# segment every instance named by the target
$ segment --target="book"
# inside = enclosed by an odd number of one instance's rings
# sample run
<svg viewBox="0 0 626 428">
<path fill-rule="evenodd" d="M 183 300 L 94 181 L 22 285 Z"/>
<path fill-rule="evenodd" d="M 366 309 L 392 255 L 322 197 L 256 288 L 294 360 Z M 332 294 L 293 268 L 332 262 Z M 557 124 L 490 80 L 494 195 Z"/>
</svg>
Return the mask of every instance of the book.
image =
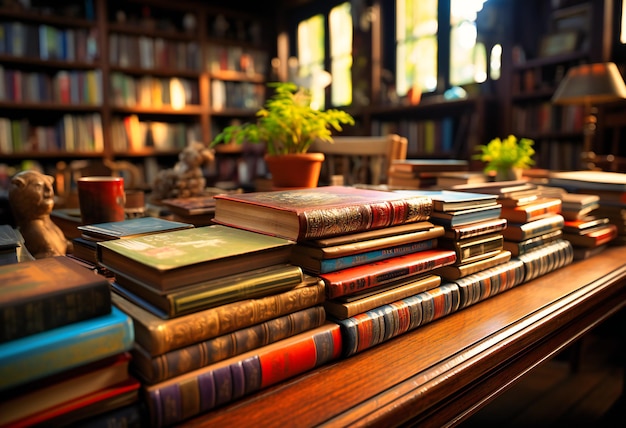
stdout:
<svg viewBox="0 0 626 428">
<path fill-rule="evenodd" d="M 205 281 L 180 288 L 169 293 L 163 294 L 158 293 L 149 286 L 123 274 L 117 274 L 112 286 L 118 293 L 124 295 L 126 290 L 149 304 L 144 308 L 165 319 L 191 313 L 240 300 L 263 297 L 302 286 L 304 280 L 302 268 L 291 264 L 279 264 Z"/>
<path fill-rule="evenodd" d="M 383 248 L 365 252 L 333 258 L 318 258 L 302 252 L 292 252 L 291 259 L 291 263 L 299 266 L 309 273 L 314 274 L 328 273 L 352 267 L 359 266 L 403 255 L 436 248 L 438 243 L 436 239 L 433 238 L 405 244 Z"/>
<path fill-rule="evenodd" d="M 525 191 L 519 192 L 508 197 L 498 197 L 498 203 L 505 207 L 515 207 L 528 204 L 533 202 L 539 199 L 539 195 L 534 189 L 530 191 Z"/>
<path fill-rule="evenodd" d="M 320 326 L 325 322 L 326 318 L 324 308 L 320 305 L 298 311 L 229 333 L 225 335 L 203 341 L 156 356 L 151 355 L 139 345 L 135 345 L 132 353 L 133 357 L 132 364 L 133 372 L 146 384 L 154 384 L 217 362 L 269 344 Z"/>
<path fill-rule="evenodd" d="M 478 260 L 473 262 L 459 265 L 449 265 L 435 269 L 432 273 L 440 276 L 449 281 L 453 281 L 479 272 L 509 261 L 512 255 L 510 251 L 506 250 L 502 250 L 496 254 L 487 258 Z"/>
<path fill-rule="evenodd" d="M 164 199 L 160 201 L 168 210 L 175 214 L 183 216 L 197 216 L 204 215 L 212 217 L 215 212 L 215 201 L 212 195 L 210 196 L 196 196 L 184 198 L 174 198 Z"/>
<path fill-rule="evenodd" d="M 565 266 L 573 262 L 573 245 L 567 240 L 563 239 L 559 239 L 534 249 L 515 258 L 522 261 L 524 265 L 524 283 Z"/>
<path fill-rule="evenodd" d="M 340 186 L 327 186 L 314 188 L 280 191 L 222 195 L 215 195 L 216 205 L 215 221 L 219 223 L 294 240 L 318 239 L 331 236 L 393 226 L 411 222 L 428 220 L 432 209 L 432 199 L 421 196 L 405 196 L 391 192 Z"/>
<path fill-rule="evenodd" d="M 563 235 L 561 228 L 553 231 L 531 238 L 521 241 L 504 241 L 503 245 L 503 249 L 510 251 L 513 256 L 518 256 L 545 244 L 558 239 L 562 239 Z"/>
<path fill-rule="evenodd" d="M 626 174 L 614 172 L 591 170 L 579 170 L 575 171 L 559 171 L 551 172 L 548 179 L 548 184 L 552 186 L 562 187 L 570 192 L 574 193 L 581 190 L 600 190 L 607 191 L 626 192 Z"/>
<path fill-rule="evenodd" d="M 441 188 L 445 189 L 455 185 L 464 184 L 474 184 L 487 182 L 488 178 L 483 172 L 477 171 L 446 171 L 437 173 L 436 178 L 436 185 Z"/>
<path fill-rule="evenodd" d="M 0 266 L 0 320 L 0 343 L 17 339 L 76 322 L 104 315 L 111 311 L 111 304 L 108 280 L 104 277 L 86 269 L 64 256 L 56 256 Z"/>
<path fill-rule="evenodd" d="M 130 350 L 134 340 L 133 325 L 131 318 L 113 306 L 111 312 L 105 315 L 74 323 L 0 344 L 0 391 L 13 387 L 113 355 Z"/>
<path fill-rule="evenodd" d="M 124 239 L 133 238 L 149 234 L 192 228 L 191 224 L 167 220 L 157 217 L 148 216 L 128 219 L 121 221 L 82 225 L 78 227 L 84 238 L 98 240 Z"/>
<path fill-rule="evenodd" d="M 343 356 L 347 357 L 361 352 L 428 323 L 458 310 L 460 301 L 459 287 L 453 283 L 445 283 L 437 287 L 386 305 L 360 313 L 345 319 L 331 319 L 341 326 L 343 341 Z"/>
<path fill-rule="evenodd" d="M 0 427 L 9 424 L 16 425 L 38 413 L 48 411 L 63 404 L 125 381 L 129 378 L 129 371 L 130 353 L 125 352 L 58 373 L 52 376 L 48 377 L 16 387 L 5 393 L 0 403 Z"/>
<path fill-rule="evenodd" d="M 145 387 L 145 394 L 151 426 L 158 427 L 174 424 L 270 386 L 339 358 L 342 350 L 342 338 L 339 325 L 329 322 L 319 327 L 245 353 L 159 383 Z"/>
<path fill-rule="evenodd" d="M 455 191 L 445 190 L 395 190 L 396 193 L 408 195 L 416 195 L 420 194 L 431 198 L 433 202 L 433 211 L 456 211 L 493 205 L 497 203 L 497 195 Z"/>
<path fill-rule="evenodd" d="M 564 218 L 559 214 L 550 214 L 550 215 L 524 223 L 508 223 L 506 228 L 502 231 L 503 239 L 511 241 L 520 241 L 532 238 L 558 229 L 562 229 L 564 225 Z"/>
<path fill-rule="evenodd" d="M 596 227 L 608 224 L 610 222 L 608 217 L 601 217 L 589 216 L 579 220 L 564 220 L 563 232 L 567 233 L 578 234 L 582 234 Z"/>
<path fill-rule="evenodd" d="M 503 248 L 503 238 L 501 233 L 493 233 L 489 234 L 460 240 L 445 238 L 441 238 L 438 244 L 438 248 L 453 250 L 456 252 L 456 260 L 455 264 L 461 264 L 468 263 L 492 256 L 500 252 Z"/>
<path fill-rule="evenodd" d="M 115 273 L 121 273 L 135 278 L 163 293 L 206 280 L 223 277 L 245 271 L 288 262 L 289 255 L 293 241 L 221 225 L 212 225 L 203 227 L 146 235 L 135 238 L 99 242 L 97 250 L 98 263 Z"/>
<path fill-rule="evenodd" d="M 524 223 L 538 218 L 547 214 L 555 214 L 561 212 L 561 199 L 553 198 L 540 198 L 535 201 L 527 204 L 514 207 L 502 207 L 501 216 L 502 218 L 506 218 L 508 222 L 517 223 Z"/>
<path fill-rule="evenodd" d="M 160 355 L 172 350 L 181 348 L 198 342 L 216 337 L 320 304 L 325 300 L 325 285 L 316 277 L 306 276 L 303 286 L 284 292 L 256 299 L 247 299 L 196 312 L 171 319 L 162 319 L 128 299 L 126 295 L 122 296 L 116 292 L 112 294 L 112 300 L 114 305 L 132 318 L 135 340 L 140 346 L 152 355 Z"/>
<path fill-rule="evenodd" d="M 516 257 L 508 261 L 463 277 L 451 282 L 459 287 L 460 296 L 459 309 L 465 308 L 493 296 L 508 290 L 523 283 L 525 279 L 525 267 L 523 262 Z"/>
<path fill-rule="evenodd" d="M 348 237 L 343 237 L 339 236 L 325 240 L 313 241 L 305 241 L 297 243 L 292 249 L 292 256 L 296 254 L 300 254 L 319 259 L 335 258 L 339 257 L 352 255 L 399 245 L 436 238 L 443 235 L 445 229 L 441 226 L 436 226 L 429 222 L 417 222 L 421 226 L 417 230 L 406 230 L 401 226 L 375 230 L 377 231 L 387 231 L 383 234 L 370 234 L 367 232 L 352 234 Z M 358 236 L 351 235 L 360 235 L 363 239 L 358 240 Z"/>
<path fill-rule="evenodd" d="M 5 224 L 0 226 L 0 265 L 17 263 L 30 258 L 25 256 L 27 252 L 24 239 L 19 230 L 14 228 L 11 225 Z"/>
<path fill-rule="evenodd" d="M 499 181 L 482 183 L 468 184 L 464 184 L 452 186 L 450 190 L 459 191 L 463 191 L 477 193 L 495 194 L 500 198 L 514 198 L 523 195 L 536 193 L 537 185 L 525 180 L 511 180 L 509 181 Z"/>
<path fill-rule="evenodd" d="M 427 274 L 410 280 L 403 279 L 390 284 L 379 289 L 372 290 L 347 296 L 343 296 L 330 300 L 324 301 L 324 307 L 328 315 L 338 319 L 344 319 L 386 304 L 389 304 L 394 302 L 437 287 L 441 284 L 441 276 L 431 274 Z"/>
<path fill-rule="evenodd" d="M 507 220 L 502 218 L 497 218 L 471 223 L 464 225 L 446 228 L 443 236 L 446 238 L 460 240 L 492 233 L 499 232 L 505 229 L 507 225 Z"/>
<path fill-rule="evenodd" d="M 601 253 L 608 247 L 608 244 L 591 247 L 573 247 L 573 257 L 575 261 L 579 260 L 583 260 L 592 257 Z"/>
<path fill-rule="evenodd" d="M 595 247 L 606 244 L 614 240 L 618 236 L 617 227 L 613 224 L 609 223 L 604 225 L 594 227 L 581 233 L 575 233 L 563 232 L 563 238 L 572 243 L 572 245 L 582 247 Z"/>
<path fill-rule="evenodd" d="M 349 233 L 325 238 L 308 240 L 297 244 L 294 249 L 305 246 L 328 248 L 339 246 L 346 244 L 355 244 L 355 246 L 366 245 L 376 239 L 385 238 L 391 239 L 398 236 L 401 239 L 411 233 L 432 230 L 434 227 L 441 228 L 428 221 L 420 221 L 378 229 L 369 230 L 362 232 Z M 397 244 L 411 242 L 402 240 L 403 241 L 393 241 L 393 244 Z M 367 249 L 373 249 L 377 247 L 367 247 Z M 383 245 L 390 245 L 386 241 Z M 410 240 L 415 239 L 411 235 Z M 350 253 L 340 253 L 345 255 Z"/>
<path fill-rule="evenodd" d="M 497 204 L 493 205 L 466 209 L 455 211 L 433 211 L 430 217 L 430 221 L 446 228 L 454 227 L 487 220 L 499 218 L 501 211 L 501 205 Z"/>
<path fill-rule="evenodd" d="M 449 250 L 433 249 L 396 257 L 368 264 L 319 275 L 326 285 L 326 297 L 330 299 L 359 292 L 381 286 L 402 278 L 406 278 L 429 272 L 437 267 L 448 265 L 456 262 L 456 252 Z"/>
<path fill-rule="evenodd" d="M 467 160 L 457 159 L 406 159 L 402 160 L 394 160 L 390 166 L 391 171 L 428 172 L 455 171 L 467 170 L 469 167 L 469 163 Z"/>
<path fill-rule="evenodd" d="M 572 193 L 567 192 L 561 196 L 562 208 L 567 210 L 574 211 L 580 211 L 584 209 L 588 209 L 590 207 L 596 208 L 599 204 L 600 198 L 598 195 L 594 194 Z"/>
</svg>

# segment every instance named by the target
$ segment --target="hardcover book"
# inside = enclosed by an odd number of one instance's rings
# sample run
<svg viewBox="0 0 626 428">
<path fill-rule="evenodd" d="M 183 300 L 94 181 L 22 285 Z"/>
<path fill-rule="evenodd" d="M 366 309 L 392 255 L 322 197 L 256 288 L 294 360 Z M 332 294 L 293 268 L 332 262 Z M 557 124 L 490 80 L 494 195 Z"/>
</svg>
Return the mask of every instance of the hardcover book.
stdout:
<svg viewBox="0 0 626 428">
<path fill-rule="evenodd" d="M 617 227 L 613 224 L 609 223 L 604 225 L 598 226 L 580 233 L 563 233 L 563 238 L 572 243 L 572 245 L 582 247 L 595 247 L 607 244 L 616 238 L 618 234 L 617 231 Z"/>
<path fill-rule="evenodd" d="M 279 264 L 202 282 L 181 288 L 166 294 L 159 294 L 151 287 L 123 274 L 117 274 L 112 287 L 123 295 L 125 290 L 140 298 L 142 302 L 148 303 L 144 309 L 151 311 L 160 317 L 166 319 L 191 313 L 244 299 L 257 298 L 303 286 L 304 276 L 301 268 L 290 264 Z"/>
<path fill-rule="evenodd" d="M 550 242 L 563 238 L 563 231 L 559 229 L 539 236 L 520 241 L 504 241 L 503 248 L 506 250 L 510 251 L 513 256 L 518 256 Z"/>
<path fill-rule="evenodd" d="M 212 217 L 215 212 L 215 201 L 213 196 L 197 196 L 193 197 L 164 199 L 160 202 L 167 207 L 172 213 L 184 216 L 192 216 L 207 215 Z"/>
<path fill-rule="evenodd" d="M 520 241 L 532 238 L 558 229 L 562 229 L 564 225 L 564 218 L 559 214 L 551 214 L 541 218 L 525 223 L 508 223 L 507 227 L 502 231 L 503 239 L 511 241 Z"/>
<path fill-rule="evenodd" d="M 396 257 L 365 265 L 349 268 L 334 272 L 319 275 L 326 285 L 326 295 L 329 300 L 341 296 L 353 294 L 369 289 L 388 284 L 392 281 L 415 276 L 429 272 L 438 267 L 453 264 L 456 260 L 456 252 L 451 250 L 433 249 Z"/>
<path fill-rule="evenodd" d="M 132 352 L 133 358 L 132 363 L 133 373 L 137 375 L 147 384 L 154 384 L 217 362 L 269 344 L 320 326 L 324 323 L 326 318 L 324 308 L 319 305 L 276 318 L 214 338 L 203 341 L 153 357 L 137 343 Z"/>
<path fill-rule="evenodd" d="M 494 205 L 467 209 L 455 211 L 434 211 L 431 213 L 430 220 L 434 223 L 449 228 L 487 220 L 499 218 L 501 211 L 501 205 L 497 204 Z"/>
<path fill-rule="evenodd" d="M 439 275 L 443 278 L 449 281 L 453 281 L 479 272 L 509 261 L 512 255 L 510 251 L 504 250 L 490 257 L 466 264 L 445 266 L 434 270 L 433 274 Z"/>
<path fill-rule="evenodd" d="M 503 238 L 501 233 L 492 233 L 492 234 L 475 237 L 462 240 L 458 240 L 443 238 L 439 240 L 438 248 L 454 250 L 456 253 L 456 260 L 455 264 L 461 264 L 468 263 L 492 256 L 500 252 L 503 248 Z"/>
<path fill-rule="evenodd" d="M 172 425 L 272 385 L 325 364 L 340 357 L 342 350 L 342 338 L 339 325 L 329 322 L 319 327 L 182 375 L 157 384 L 145 387 L 146 397 L 150 418 L 150 426 L 159 427 Z"/>
<path fill-rule="evenodd" d="M 133 325 L 131 318 L 113 306 L 111 312 L 105 315 L 74 323 L 0 344 L 0 391 L 4 390 L 85 364 L 123 352 L 131 349 L 134 340 Z"/>
<path fill-rule="evenodd" d="M 422 196 L 405 196 L 391 192 L 340 186 L 327 186 L 314 188 L 280 191 L 222 195 L 215 196 L 216 204 L 215 222 L 298 241 L 309 239 L 315 239 L 420 221 L 428 220 L 432 210 L 432 199 Z"/>
<path fill-rule="evenodd" d="M 298 242 L 292 249 L 292 257 L 296 255 L 309 257 L 317 259 L 329 259 L 358 254 L 416 242 L 441 237 L 444 233 L 444 228 L 441 226 L 436 226 L 429 222 L 418 222 L 425 223 L 429 226 L 417 231 L 409 231 L 407 232 L 398 230 L 396 234 L 379 237 L 374 237 L 357 241 L 338 239 L 336 244 L 324 246 L 318 244 L 320 242 L 308 241 Z M 396 229 L 394 228 L 387 228 L 378 230 Z"/>
<path fill-rule="evenodd" d="M 436 248 L 437 246 L 437 239 L 427 239 L 410 243 L 364 252 L 360 252 L 356 254 L 333 258 L 317 258 L 301 252 L 292 252 L 291 259 L 291 263 L 299 266 L 309 273 L 314 274 L 328 273 L 352 267 L 359 266 L 403 255 Z"/>
<path fill-rule="evenodd" d="M 567 233 L 578 234 L 582 234 L 590 230 L 599 226 L 605 225 L 609 223 L 609 218 L 603 217 L 588 216 L 586 218 L 578 220 L 564 220 L 563 232 Z"/>
<path fill-rule="evenodd" d="M 246 271 L 288 262 L 289 255 L 293 242 L 285 239 L 220 225 L 214 225 L 149 235 L 128 239 L 99 242 L 97 254 L 99 263 L 115 273 L 121 273 L 137 279 L 163 293 L 206 280 L 218 278 Z"/>
<path fill-rule="evenodd" d="M 216 337 L 320 304 L 325 300 L 325 286 L 318 278 L 307 276 L 302 287 L 257 299 L 247 299 L 192 313 L 175 318 L 165 320 L 144 309 L 140 305 L 130 301 L 126 296 L 118 295 L 115 288 L 112 297 L 113 304 L 132 318 L 135 337 L 135 341 L 144 349 L 152 355 L 158 355 Z"/>
<path fill-rule="evenodd" d="M 329 316 L 339 319 L 345 319 L 378 307 L 395 302 L 428 290 L 433 289 L 441 285 L 441 277 L 437 275 L 429 274 L 412 279 L 403 279 L 381 288 L 347 296 L 343 296 L 330 300 L 324 301 L 324 307 Z"/>
<path fill-rule="evenodd" d="M 118 222 L 111 222 L 83 225 L 77 227 L 82 233 L 83 237 L 98 240 L 125 239 L 132 238 L 148 234 L 159 233 L 170 231 L 193 228 L 193 224 L 172 221 L 156 217 L 148 216 L 123 220 Z"/>
<path fill-rule="evenodd" d="M 457 226 L 446 228 L 443 236 L 446 238 L 458 240 L 466 239 L 491 233 L 500 232 L 506 228 L 508 220 L 499 218 L 470 223 L 466 225 Z"/>
<path fill-rule="evenodd" d="M 396 193 L 408 195 L 422 195 L 430 197 L 433 201 L 433 211 L 456 211 L 493 205 L 497 204 L 497 196 L 492 194 L 486 194 L 445 190 L 397 190 Z"/>
<path fill-rule="evenodd" d="M 538 193 L 536 184 L 523 180 L 512 180 L 510 181 L 501 181 L 481 183 L 471 184 L 464 184 L 454 186 L 449 190 L 479 193 L 494 194 L 498 196 L 498 198 L 515 198 L 522 195 L 534 194 Z"/>
<path fill-rule="evenodd" d="M 424 172 L 458 171 L 468 170 L 469 164 L 468 160 L 457 159 L 407 159 L 403 160 L 394 160 L 389 168 L 393 171 Z"/>
<path fill-rule="evenodd" d="M 104 315 L 111 311 L 111 303 L 108 279 L 96 274 L 64 256 L 58 256 L 0 266 L 0 320 L 0 343 L 35 334 L 79 321 Z"/>
<path fill-rule="evenodd" d="M 511 223 L 524 223 L 538 218 L 547 214 L 556 214 L 561 212 L 561 200 L 556 198 L 540 198 L 535 201 L 527 204 L 514 207 L 502 207 L 501 216 Z"/>
<path fill-rule="evenodd" d="M 459 309 L 465 308 L 523 283 L 525 279 L 525 264 L 518 259 L 514 258 L 509 261 L 464 277 L 452 282 L 459 287 L 460 295 Z"/>
<path fill-rule="evenodd" d="M 575 192 L 581 190 L 598 190 L 609 191 L 626 192 L 626 174 L 615 172 L 588 170 L 581 170 L 577 171 L 570 171 L 552 172 L 549 176 L 549 185 L 558 187 L 562 187 L 571 192 Z"/>
<path fill-rule="evenodd" d="M 573 247 L 571 243 L 564 239 L 559 239 L 532 250 L 515 258 L 522 261 L 524 265 L 524 282 L 527 282 L 538 277 L 558 269 L 573 262 Z"/>
<path fill-rule="evenodd" d="M 459 287 L 453 283 L 445 283 L 440 286 L 397 301 L 341 320 L 337 319 L 332 320 L 342 326 L 343 346 L 343 356 L 347 357 L 363 351 L 428 323 L 456 311 L 459 307 L 460 300 Z"/>
<path fill-rule="evenodd" d="M 129 379 L 129 362 L 131 357 L 129 353 L 124 352 L 119 354 L 84 365 L 11 389 L 0 402 L 0 426 L 14 425 L 21 424 L 38 413 L 51 411 L 61 405 L 123 382 Z"/>
</svg>

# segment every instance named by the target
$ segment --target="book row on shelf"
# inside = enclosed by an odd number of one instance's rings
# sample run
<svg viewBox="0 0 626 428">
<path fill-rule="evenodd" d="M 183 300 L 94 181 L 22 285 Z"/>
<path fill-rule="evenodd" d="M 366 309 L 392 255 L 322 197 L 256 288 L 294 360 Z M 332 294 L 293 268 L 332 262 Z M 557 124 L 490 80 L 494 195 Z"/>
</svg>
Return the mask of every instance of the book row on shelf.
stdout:
<svg viewBox="0 0 626 428">
<path fill-rule="evenodd" d="M 170 106 L 176 109 L 181 109 L 189 105 L 198 106 L 200 94 L 198 80 L 174 77 L 133 76 L 117 72 L 113 72 L 110 77 L 111 85 L 111 101 L 114 106 L 123 107 L 142 107 L 159 108 L 163 106 Z"/>
<path fill-rule="evenodd" d="M 5 321 L 0 330 L 0 395 L 0 423 L 13 424 L 125 421 L 129 425 L 171 426 L 333 361 L 348 357 L 579 260 L 599 253 L 611 243 L 625 243 L 624 196 L 626 182 L 621 174 L 599 176 L 578 172 L 555 174 L 549 186 L 524 180 L 457 185 L 445 190 L 408 189 L 391 191 L 332 186 L 309 189 L 216 195 L 163 201 L 177 217 L 138 217 L 119 222 L 79 225 L 72 255 L 17 262 L 17 249 L 27 245 L 11 227 L 0 228 L 0 241 L 7 264 L 1 266 L 0 312 Z"/>
</svg>

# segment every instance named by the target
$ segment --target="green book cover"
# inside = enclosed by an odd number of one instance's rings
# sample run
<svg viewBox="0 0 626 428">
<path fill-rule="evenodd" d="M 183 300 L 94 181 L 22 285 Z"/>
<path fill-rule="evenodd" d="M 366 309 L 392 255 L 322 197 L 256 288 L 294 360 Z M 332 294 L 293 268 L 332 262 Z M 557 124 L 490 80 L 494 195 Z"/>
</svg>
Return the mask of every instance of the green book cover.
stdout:
<svg viewBox="0 0 626 428">
<path fill-rule="evenodd" d="M 213 278 L 217 278 L 254 269 L 287 262 L 294 242 L 285 239 L 220 225 L 212 225 L 203 227 L 146 235 L 134 238 L 98 242 L 97 254 L 98 262 L 114 272 L 137 278 L 146 284 L 164 292 Z"/>
</svg>

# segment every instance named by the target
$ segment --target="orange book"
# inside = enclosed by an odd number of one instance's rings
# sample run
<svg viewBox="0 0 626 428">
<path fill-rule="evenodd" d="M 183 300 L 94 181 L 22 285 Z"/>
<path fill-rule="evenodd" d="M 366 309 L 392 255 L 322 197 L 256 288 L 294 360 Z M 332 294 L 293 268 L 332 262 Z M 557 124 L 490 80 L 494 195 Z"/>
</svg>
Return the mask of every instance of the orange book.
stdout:
<svg viewBox="0 0 626 428">
<path fill-rule="evenodd" d="M 502 207 L 500 217 L 505 218 L 508 222 L 515 223 L 525 223 L 539 218 L 547 214 L 553 214 L 560 213 L 561 209 L 561 199 L 555 198 L 541 198 L 531 203 L 514 207 Z"/>
</svg>

